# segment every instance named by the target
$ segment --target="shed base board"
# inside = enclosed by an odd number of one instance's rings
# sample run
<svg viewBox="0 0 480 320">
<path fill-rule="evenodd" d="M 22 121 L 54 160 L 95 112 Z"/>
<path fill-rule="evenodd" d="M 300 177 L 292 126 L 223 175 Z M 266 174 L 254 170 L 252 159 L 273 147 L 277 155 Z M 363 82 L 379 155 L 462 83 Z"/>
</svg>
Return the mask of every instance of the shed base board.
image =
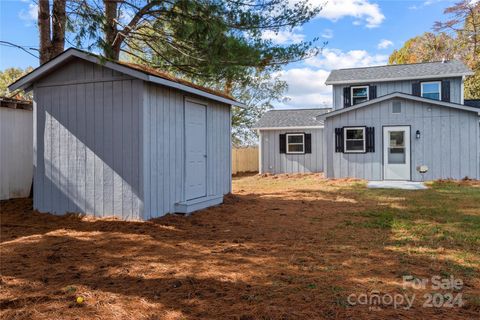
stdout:
<svg viewBox="0 0 480 320">
<path fill-rule="evenodd" d="M 223 195 L 218 196 L 208 196 L 190 200 L 182 202 L 175 204 L 175 212 L 178 213 L 190 214 L 190 213 L 223 203 Z"/>
</svg>

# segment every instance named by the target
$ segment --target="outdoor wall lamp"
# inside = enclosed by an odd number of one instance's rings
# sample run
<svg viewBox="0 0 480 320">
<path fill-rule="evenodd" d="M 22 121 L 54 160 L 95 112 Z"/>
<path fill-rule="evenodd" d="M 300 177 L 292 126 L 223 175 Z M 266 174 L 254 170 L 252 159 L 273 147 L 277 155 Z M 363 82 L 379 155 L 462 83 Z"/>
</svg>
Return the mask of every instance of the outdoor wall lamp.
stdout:
<svg viewBox="0 0 480 320">
<path fill-rule="evenodd" d="M 420 139 L 420 137 L 421 135 L 419 130 L 417 130 L 416 133 L 416 139 Z"/>
</svg>

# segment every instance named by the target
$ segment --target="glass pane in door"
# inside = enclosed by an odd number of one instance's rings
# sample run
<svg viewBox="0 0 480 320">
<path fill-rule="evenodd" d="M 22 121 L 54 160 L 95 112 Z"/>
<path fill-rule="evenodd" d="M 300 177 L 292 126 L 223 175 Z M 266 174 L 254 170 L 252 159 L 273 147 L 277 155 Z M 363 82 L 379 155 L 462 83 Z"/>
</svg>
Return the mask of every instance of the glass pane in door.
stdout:
<svg viewBox="0 0 480 320">
<path fill-rule="evenodd" d="M 390 136 L 390 147 L 404 147 L 404 136 L 405 132 L 403 131 L 391 131 L 389 132 Z"/>
<path fill-rule="evenodd" d="M 389 131 L 389 138 L 390 144 L 388 150 L 388 164 L 406 164 L 405 140 L 404 142 L 405 131 Z"/>
</svg>

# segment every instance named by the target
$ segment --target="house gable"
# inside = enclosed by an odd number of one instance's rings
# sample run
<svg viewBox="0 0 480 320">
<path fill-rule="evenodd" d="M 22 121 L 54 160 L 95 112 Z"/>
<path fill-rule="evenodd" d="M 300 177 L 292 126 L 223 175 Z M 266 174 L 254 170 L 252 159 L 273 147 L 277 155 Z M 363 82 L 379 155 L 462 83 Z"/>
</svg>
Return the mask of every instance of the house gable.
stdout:
<svg viewBox="0 0 480 320">
<path fill-rule="evenodd" d="M 38 87 L 42 87 L 46 86 L 50 87 L 84 83 L 108 81 L 123 80 L 133 80 L 135 78 L 121 72 L 112 69 L 105 66 L 75 57 L 65 62 L 66 63 L 61 66 L 42 76 L 36 80 L 35 85 Z"/>
<path fill-rule="evenodd" d="M 333 117 L 344 113 L 348 113 L 362 108 L 369 107 L 380 102 L 382 102 L 394 99 L 400 99 L 413 101 L 436 107 L 443 107 L 456 109 L 475 113 L 480 114 L 479 108 L 470 107 L 459 104 L 453 103 L 434 100 L 415 96 L 399 92 L 394 93 L 388 94 L 378 98 L 364 102 L 354 106 L 348 108 L 344 108 L 328 113 L 323 116 L 326 118 Z"/>
<path fill-rule="evenodd" d="M 325 124 L 325 170 L 328 178 L 352 177 L 370 180 L 384 180 L 384 128 L 395 126 L 409 127 L 411 146 L 411 165 L 410 172 L 412 181 L 426 181 L 436 179 L 461 179 L 465 177 L 478 179 L 480 172 L 480 164 L 478 160 L 480 148 L 479 133 L 479 109 L 435 101 L 403 94 L 397 93 L 356 106 L 336 111 L 326 115 Z M 374 152 L 360 153 L 347 153 L 337 150 L 337 131 L 343 132 L 346 127 L 357 127 L 374 128 Z M 420 166 L 428 166 L 428 172 L 422 176 L 416 169 Z"/>
</svg>

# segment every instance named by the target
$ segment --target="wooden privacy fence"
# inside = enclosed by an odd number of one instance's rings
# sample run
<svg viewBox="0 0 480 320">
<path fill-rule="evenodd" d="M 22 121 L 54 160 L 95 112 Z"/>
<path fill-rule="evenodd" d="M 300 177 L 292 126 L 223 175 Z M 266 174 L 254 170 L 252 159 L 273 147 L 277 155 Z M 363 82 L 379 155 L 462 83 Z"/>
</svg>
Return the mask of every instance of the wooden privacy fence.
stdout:
<svg viewBox="0 0 480 320">
<path fill-rule="evenodd" d="M 258 147 L 247 147 L 245 148 L 233 148 L 232 153 L 232 174 L 235 174 L 243 172 L 259 172 L 259 160 Z"/>
</svg>

